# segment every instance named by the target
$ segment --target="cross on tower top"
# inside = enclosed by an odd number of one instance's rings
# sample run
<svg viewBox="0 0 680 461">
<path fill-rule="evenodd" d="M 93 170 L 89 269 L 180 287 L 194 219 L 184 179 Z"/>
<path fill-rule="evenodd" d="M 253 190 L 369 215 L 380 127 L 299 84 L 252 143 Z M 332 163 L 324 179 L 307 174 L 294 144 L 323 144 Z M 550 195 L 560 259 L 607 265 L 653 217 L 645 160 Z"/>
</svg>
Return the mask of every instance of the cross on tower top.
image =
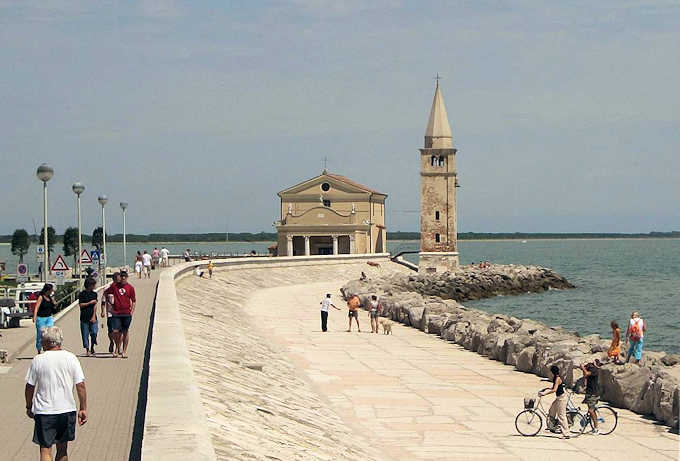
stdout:
<svg viewBox="0 0 680 461">
<path fill-rule="evenodd" d="M 327 168 L 328 158 L 326 156 L 322 159 L 323 169 L 323 174 L 326 174 L 327 172 Z"/>
<path fill-rule="evenodd" d="M 439 84 L 439 80 L 443 77 L 440 77 L 439 73 L 437 73 L 435 79 L 437 83 L 437 85 Z"/>
</svg>

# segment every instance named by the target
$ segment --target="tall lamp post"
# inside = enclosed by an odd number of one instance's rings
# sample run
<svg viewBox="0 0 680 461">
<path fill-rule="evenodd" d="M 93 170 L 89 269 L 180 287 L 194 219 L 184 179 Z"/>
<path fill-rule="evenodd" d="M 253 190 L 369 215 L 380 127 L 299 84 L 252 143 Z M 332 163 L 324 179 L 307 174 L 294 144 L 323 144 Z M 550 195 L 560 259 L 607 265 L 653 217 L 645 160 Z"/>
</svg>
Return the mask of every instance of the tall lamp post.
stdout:
<svg viewBox="0 0 680 461">
<path fill-rule="evenodd" d="M 102 274 L 102 285 L 106 284 L 106 268 L 108 263 L 106 249 L 106 231 L 105 210 L 105 206 L 108 201 L 107 195 L 101 195 L 98 197 L 98 201 L 102 208 L 102 234 L 103 248 L 103 252 L 100 256 L 100 263 L 103 257 L 104 262 Z"/>
<path fill-rule="evenodd" d="M 123 267 L 127 268 L 126 249 L 126 208 L 128 207 L 128 203 L 126 202 L 120 202 L 120 208 L 122 209 L 123 227 Z"/>
<path fill-rule="evenodd" d="M 80 195 L 85 191 L 85 187 L 81 182 L 77 182 L 72 185 L 73 192 L 77 195 L 77 211 L 78 233 L 77 267 L 78 281 L 78 286 L 82 288 L 82 266 L 81 262 L 82 244 L 81 214 L 81 208 Z"/>
<path fill-rule="evenodd" d="M 47 283 L 47 271 L 49 271 L 48 223 L 47 220 L 47 182 L 53 177 L 54 171 L 51 167 L 44 163 L 37 168 L 36 175 L 43 183 L 43 204 L 44 236 L 43 240 L 44 250 L 44 257 L 42 275 L 42 281 Z"/>
</svg>

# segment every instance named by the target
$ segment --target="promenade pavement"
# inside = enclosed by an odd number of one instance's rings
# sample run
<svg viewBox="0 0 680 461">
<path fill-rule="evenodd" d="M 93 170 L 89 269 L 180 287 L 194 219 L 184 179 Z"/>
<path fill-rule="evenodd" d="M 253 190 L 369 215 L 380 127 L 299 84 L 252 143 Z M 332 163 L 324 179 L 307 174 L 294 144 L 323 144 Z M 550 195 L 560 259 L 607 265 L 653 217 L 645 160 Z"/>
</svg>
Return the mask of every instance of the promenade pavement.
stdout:
<svg viewBox="0 0 680 461">
<path fill-rule="evenodd" d="M 158 275 L 156 270 L 151 279 L 138 279 L 134 276 L 128 281 L 136 288 L 137 306 L 131 327 L 128 359 L 115 359 L 108 352 L 108 339 L 105 321 L 98 316 L 100 324 L 96 357 L 85 357 L 79 326 L 79 308 L 75 307 L 55 323 L 63 329 L 65 343 L 64 348 L 76 354 L 81 362 L 86 379 L 88 402 L 88 423 L 76 428 L 76 441 L 69 443 L 69 461 L 99 460 L 118 461 L 136 458 L 137 444 L 141 443 L 141 427 L 135 429 L 135 419 L 148 332 Z M 36 353 L 34 344 L 35 332 L 33 324 L 12 330 L 2 330 L 11 334 L 11 341 L 5 344 L 0 337 L 0 347 L 5 348 L 15 357 L 9 364 L 2 364 L 0 370 L 0 407 L 2 411 L 2 420 L 0 424 L 0 460 L 20 460 L 39 459 L 39 447 L 32 442 L 33 421 L 26 416 L 24 394 L 25 376 L 31 360 Z M 28 339 L 30 343 L 17 351 L 10 348 L 25 344 Z M 136 447 L 131 451 L 134 436 Z"/>
<path fill-rule="evenodd" d="M 539 377 L 525 373 L 409 327 L 393 324 L 394 335 L 371 334 L 366 311 L 359 314 L 363 332 L 347 333 L 347 309 L 337 295 L 343 283 L 366 269 L 369 277 L 378 270 L 361 264 L 342 266 L 304 266 L 283 268 L 218 271 L 214 281 L 188 277 L 177 284 L 186 338 L 218 459 L 375 459 L 400 460 L 513 459 L 539 460 L 566 459 L 680 459 L 679 435 L 670 433 L 667 427 L 625 410 L 619 410 L 619 426 L 611 436 L 584 435 L 565 441 L 546 431 L 535 437 L 521 437 L 514 428 L 515 415 L 523 408 L 523 397 L 550 385 Z M 334 302 L 343 312 L 330 310 L 328 333 L 320 332 L 319 303 L 326 292 L 333 294 Z M 249 369 L 249 363 L 259 365 L 255 371 Z M 390 270 L 389 264 L 379 270 Z"/>
</svg>

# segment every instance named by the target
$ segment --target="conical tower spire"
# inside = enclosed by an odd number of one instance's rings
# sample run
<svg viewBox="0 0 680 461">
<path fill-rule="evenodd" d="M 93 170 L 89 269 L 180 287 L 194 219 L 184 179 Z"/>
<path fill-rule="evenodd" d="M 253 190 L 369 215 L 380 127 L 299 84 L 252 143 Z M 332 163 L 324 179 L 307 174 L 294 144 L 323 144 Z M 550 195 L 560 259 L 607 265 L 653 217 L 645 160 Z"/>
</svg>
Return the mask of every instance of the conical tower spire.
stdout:
<svg viewBox="0 0 680 461">
<path fill-rule="evenodd" d="M 425 148 L 453 148 L 451 130 L 439 84 L 439 77 L 437 77 L 436 87 L 425 135 Z"/>
</svg>

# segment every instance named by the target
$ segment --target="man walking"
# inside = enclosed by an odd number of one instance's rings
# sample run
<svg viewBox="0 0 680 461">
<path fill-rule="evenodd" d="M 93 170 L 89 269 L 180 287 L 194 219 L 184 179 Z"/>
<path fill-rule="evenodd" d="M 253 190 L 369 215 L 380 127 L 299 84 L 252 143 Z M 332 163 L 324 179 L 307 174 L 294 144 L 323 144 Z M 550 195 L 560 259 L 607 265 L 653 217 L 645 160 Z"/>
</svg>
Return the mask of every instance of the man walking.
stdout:
<svg viewBox="0 0 680 461">
<path fill-rule="evenodd" d="M 359 323 L 358 314 L 358 310 L 360 306 L 360 299 L 356 294 L 352 294 L 347 302 L 347 305 L 349 310 L 348 315 L 349 323 L 347 332 L 351 332 L 352 322 L 352 318 L 354 318 L 357 324 L 358 332 L 361 332 Z"/>
<path fill-rule="evenodd" d="M 143 270 L 145 277 L 150 279 L 151 275 L 152 257 L 145 249 L 144 252 L 142 256 Z"/>
<path fill-rule="evenodd" d="M 115 345 L 114 357 L 118 357 L 127 358 L 127 351 L 129 339 L 129 329 L 135 309 L 136 301 L 136 297 L 134 287 L 127 282 L 128 278 L 127 272 L 121 270 L 119 282 L 111 285 L 104 293 L 109 303 L 113 304 L 112 312 L 112 316 L 109 320 L 112 325 L 112 332 Z"/>
<path fill-rule="evenodd" d="M 113 325 L 111 321 L 111 317 L 113 316 L 113 305 L 108 302 L 108 296 L 104 295 L 103 294 L 101 304 L 101 318 L 106 317 L 106 322 L 108 334 L 109 342 L 109 347 L 108 349 L 109 353 L 113 354 L 114 348 Z M 119 283 L 120 279 L 120 272 L 115 272 L 112 276 L 112 285 Z"/>
<path fill-rule="evenodd" d="M 327 332 L 327 328 L 328 310 L 330 306 L 337 310 L 341 310 L 334 305 L 331 301 L 331 295 L 332 294 L 328 293 L 321 303 L 321 324 L 322 332 Z"/>
<path fill-rule="evenodd" d="M 33 441 L 40 446 L 40 461 L 52 461 L 52 446 L 56 443 L 56 461 L 68 461 L 67 444 L 75 439 L 76 421 L 81 425 L 87 422 L 87 404 L 85 380 L 81 366 L 75 355 L 62 349 L 63 335 L 59 327 L 52 326 L 43 328 L 41 337 L 44 353 L 34 357 L 26 376 L 25 396 L 27 417 L 34 419 L 34 430 Z M 77 413 L 72 391 L 75 385 L 81 409 Z"/>
<path fill-rule="evenodd" d="M 162 263 L 161 262 L 162 267 L 168 267 L 169 251 L 166 247 L 164 247 L 160 250 L 160 254 Z"/>
</svg>

